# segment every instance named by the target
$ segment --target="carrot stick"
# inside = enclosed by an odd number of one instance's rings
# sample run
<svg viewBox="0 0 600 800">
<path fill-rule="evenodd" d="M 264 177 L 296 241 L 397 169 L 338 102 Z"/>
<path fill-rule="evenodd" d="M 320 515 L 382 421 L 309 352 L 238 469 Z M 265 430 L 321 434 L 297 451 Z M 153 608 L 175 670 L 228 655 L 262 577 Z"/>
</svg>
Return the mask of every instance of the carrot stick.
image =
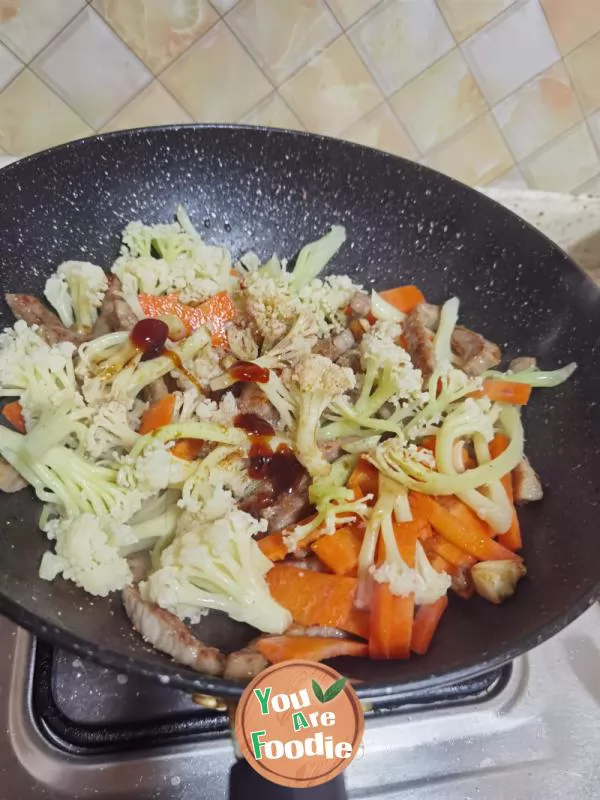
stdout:
<svg viewBox="0 0 600 800">
<path fill-rule="evenodd" d="M 256 642 L 256 649 L 271 663 L 277 663 L 297 659 L 315 661 L 321 661 L 340 656 L 368 656 L 368 647 L 366 643 L 347 639 L 312 636 L 283 636 L 264 637 Z"/>
<path fill-rule="evenodd" d="M 204 441 L 200 439 L 183 438 L 176 441 L 170 451 L 172 455 L 183 460 L 193 461 L 197 459 L 204 446 Z"/>
<path fill-rule="evenodd" d="M 482 391 L 484 396 L 493 401 L 517 405 L 527 405 L 531 394 L 531 387 L 526 384 L 495 379 L 485 379 Z"/>
<path fill-rule="evenodd" d="M 176 398 L 174 394 L 168 394 L 152 403 L 143 414 L 138 431 L 139 434 L 144 435 L 171 423 L 175 406 Z"/>
<path fill-rule="evenodd" d="M 13 401 L 6 404 L 2 409 L 2 413 L 6 420 L 20 433 L 25 434 L 26 432 L 26 427 L 22 412 L 22 405 L 17 401 Z"/>
<path fill-rule="evenodd" d="M 202 325 L 207 325 L 211 330 L 213 346 L 227 347 L 226 323 L 235 319 L 237 313 L 231 297 L 227 292 L 219 292 L 198 305 L 182 303 L 177 294 L 162 295 L 158 296 L 140 293 L 138 299 L 143 312 L 146 317 L 154 318 L 166 315 L 174 315 L 183 322 L 188 335 Z"/>
<path fill-rule="evenodd" d="M 498 543 L 510 550 L 515 551 L 522 547 L 522 539 L 519 520 L 516 509 L 513 505 L 513 514 L 510 528 L 504 533 L 499 535 L 497 539 Z M 490 454 L 494 459 L 505 450 L 509 443 L 508 438 L 502 434 L 496 434 L 489 447 Z M 511 501 L 513 501 L 513 489 L 512 474 L 510 473 L 502 477 L 502 483 Z"/>
<path fill-rule="evenodd" d="M 435 602 L 431 604 L 421 606 L 416 613 L 412 629 L 411 650 L 416 653 L 423 655 L 427 652 L 440 620 L 448 604 L 448 599 L 445 594 Z"/>
<path fill-rule="evenodd" d="M 421 291 L 414 285 L 406 285 L 379 292 L 380 296 L 386 301 L 402 312 L 407 313 L 413 310 L 416 306 L 425 302 L 425 298 Z"/>
<path fill-rule="evenodd" d="M 347 482 L 347 487 L 355 493 L 355 497 L 359 499 L 369 494 L 376 496 L 378 492 L 378 472 L 376 468 L 365 459 L 359 458 Z"/>
<path fill-rule="evenodd" d="M 464 566 L 469 567 L 476 563 L 476 559 L 451 543 L 438 534 L 434 534 L 426 543 L 426 553 L 432 552 L 442 557 L 449 565 L 460 567 Z"/>
<path fill-rule="evenodd" d="M 467 526 L 430 496 L 417 493 L 410 493 L 410 501 L 414 513 L 427 519 L 438 533 L 457 547 L 480 560 L 521 560 L 519 556 L 503 547 L 491 538 Z"/>
<path fill-rule="evenodd" d="M 494 533 L 490 527 L 478 517 L 472 509 L 463 502 L 454 496 L 439 496 L 435 499 L 468 528 L 478 531 L 483 536 L 493 536 Z"/>
<path fill-rule="evenodd" d="M 310 521 L 314 517 L 312 516 L 297 523 L 292 527 L 271 533 L 259 540 L 258 544 L 263 553 L 272 561 L 281 561 L 290 554 L 284 541 L 284 537 L 291 532 L 296 525 L 301 525 Z M 298 542 L 297 549 L 305 549 L 324 534 L 323 526 L 319 526 Z"/>
<path fill-rule="evenodd" d="M 414 567 L 415 553 L 416 542 L 427 523 L 417 519 L 399 523 L 394 521 L 393 525 L 396 542 L 401 556 L 410 567 Z M 383 538 L 380 534 L 377 546 L 376 562 L 380 564 L 386 559 L 386 550 Z"/>
<path fill-rule="evenodd" d="M 369 640 L 369 656 L 374 659 L 401 659 L 408 658 L 410 654 L 414 609 L 414 595 L 404 596 L 397 596 L 392 593 L 388 584 L 375 582 L 372 595 Z"/>
<path fill-rule="evenodd" d="M 462 447 L 462 462 L 465 469 L 470 469 L 478 465 L 469 453 L 466 447 Z M 435 453 L 436 441 L 436 436 L 426 436 L 421 441 L 419 446 Z"/>
<path fill-rule="evenodd" d="M 312 550 L 324 565 L 337 575 L 347 575 L 356 576 L 359 556 L 364 533 L 356 526 L 344 526 L 331 535 L 323 535 L 310 546 Z"/>
<path fill-rule="evenodd" d="M 267 580 L 272 597 L 279 603 L 290 611 L 295 622 L 304 626 L 315 625 L 338 628 L 367 639 L 369 623 L 368 615 L 354 608 L 353 603 L 358 581 L 354 578 L 316 572 L 277 563 L 267 574 Z"/>
</svg>

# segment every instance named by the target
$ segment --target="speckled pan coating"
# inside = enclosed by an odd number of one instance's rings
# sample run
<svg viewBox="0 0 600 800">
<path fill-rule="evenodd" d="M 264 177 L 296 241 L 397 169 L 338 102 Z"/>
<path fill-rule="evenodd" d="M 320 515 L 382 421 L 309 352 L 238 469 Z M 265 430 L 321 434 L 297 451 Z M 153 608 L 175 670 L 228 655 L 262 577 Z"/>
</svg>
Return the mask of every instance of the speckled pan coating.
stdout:
<svg viewBox="0 0 600 800">
<path fill-rule="evenodd" d="M 211 243 L 223 242 L 237 254 L 251 247 L 263 257 L 294 254 L 303 243 L 323 233 L 335 221 L 347 226 L 350 243 L 339 255 L 333 268 L 379 288 L 415 281 L 434 303 L 456 293 L 462 300 L 462 320 L 504 346 L 507 357 L 531 353 L 549 368 L 576 359 L 581 366 L 572 381 L 556 391 L 538 391 L 525 413 L 529 455 L 548 489 L 544 502 L 522 511 L 528 578 L 520 585 L 517 598 L 496 609 L 479 598 L 467 603 L 454 597 L 429 654 L 402 662 L 338 661 L 339 668 L 365 681 L 358 689 L 362 696 L 396 693 L 431 682 L 444 682 L 492 668 L 542 641 L 583 611 L 594 599 L 599 589 L 600 381 L 600 293 L 561 251 L 519 219 L 476 192 L 416 164 L 366 148 L 305 134 L 221 126 L 152 129 L 102 136 L 56 148 L 4 169 L 0 175 L 1 278 L 3 290 L 41 293 L 45 277 L 64 258 L 85 258 L 107 266 L 117 256 L 120 229 L 133 218 L 155 223 L 172 219 L 177 202 L 185 203 L 193 221 Z M 139 672 L 187 689 L 237 696 L 241 686 L 196 675 L 145 647 L 125 619 L 118 600 L 93 600 L 67 582 L 45 583 L 35 576 L 46 543 L 37 528 L 39 506 L 28 493 L 0 498 L 0 595 L 2 611 L 31 630 L 112 667 Z M 214 618 L 202 625 L 201 635 L 218 645 L 248 636 L 245 627 Z M 2 304 L 0 322 L 11 325 L 8 309 Z"/>
</svg>

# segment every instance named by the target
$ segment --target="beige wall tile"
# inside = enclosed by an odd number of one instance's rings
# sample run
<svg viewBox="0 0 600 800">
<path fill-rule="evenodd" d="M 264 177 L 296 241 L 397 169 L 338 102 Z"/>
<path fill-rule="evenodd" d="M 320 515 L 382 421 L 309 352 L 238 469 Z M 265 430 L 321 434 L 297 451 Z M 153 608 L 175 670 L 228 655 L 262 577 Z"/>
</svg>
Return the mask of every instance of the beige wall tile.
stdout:
<svg viewBox="0 0 600 800">
<path fill-rule="evenodd" d="M 0 90 L 12 80 L 24 66 L 22 62 L 6 47 L 0 43 Z"/>
<path fill-rule="evenodd" d="M 329 6 L 344 29 L 348 28 L 363 16 L 379 2 L 379 0 L 327 0 Z"/>
<path fill-rule="evenodd" d="M 387 0 L 376 7 L 348 32 L 350 37 L 386 95 L 391 94 L 451 49 L 454 41 L 434 0 Z"/>
<path fill-rule="evenodd" d="M 523 163 L 522 168 L 530 188 L 557 191 L 569 192 L 592 178 L 600 172 L 600 160 L 585 123 L 580 123 L 571 131 Z"/>
<path fill-rule="evenodd" d="M 481 30 L 462 45 L 462 51 L 487 100 L 493 105 L 498 102 L 527 81 L 559 59 L 559 54 L 543 14 L 536 0 L 526 0 L 511 7 L 504 15 Z"/>
<path fill-rule="evenodd" d="M 236 5 L 239 0 L 211 0 L 212 4 L 216 9 L 219 13 L 224 14 L 231 10 Z"/>
<path fill-rule="evenodd" d="M 571 128 L 582 119 L 582 112 L 573 88 L 563 64 L 559 62 L 544 72 L 496 106 L 493 110 L 494 115 L 515 156 L 519 160 L 526 157 Z"/>
<path fill-rule="evenodd" d="M 600 197 L 600 174 L 599 174 L 593 178 L 589 181 L 573 190 L 573 194 L 587 194 Z"/>
<path fill-rule="evenodd" d="M 85 7 L 85 0 L 20 0 L 16 3 L 9 3 L 8 13 L 0 14 L 0 40 L 6 44 L 24 61 L 28 62 L 47 45 L 74 16 Z M 0 9 L 6 4 L 0 3 Z M 17 11 L 13 15 L 10 11 Z"/>
<path fill-rule="evenodd" d="M 103 131 L 123 130 L 137 127 L 191 123 L 192 118 L 160 83 L 155 80 L 116 115 L 108 124 L 104 126 Z"/>
<path fill-rule="evenodd" d="M 515 166 L 487 184 L 489 187 L 512 190 L 527 190 L 527 183 L 519 167 Z"/>
<path fill-rule="evenodd" d="M 562 53 L 567 54 L 600 30 L 600 2 L 596 0 L 540 0 L 553 34 Z"/>
<path fill-rule="evenodd" d="M 28 69 L 24 69 L 17 77 L 0 95 L 0 146 L 12 155 L 26 154 L 91 134 L 92 130 L 48 87 Z"/>
<path fill-rule="evenodd" d="M 332 42 L 341 32 L 340 26 L 323 0 L 242 0 L 228 16 L 227 21 L 269 78 L 278 86 Z"/>
<path fill-rule="evenodd" d="M 90 7 L 76 17 L 71 24 L 32 62 L 32 69 L 92 127 L 99 128 L 151 81 L 151 74 L 103 20 Z"/>
<path fill-rule="evenodd" d="M 245 124 L 295 130 L 306 130 L 297 117 L 277 93 L 273 93 L 245 116 L 241 121 Z"/>
<path fill-rule="evenodd" d="M 236 122 L 271 92 L 271 86 L 261 71 L 225 24 L 221 22 L 216 25 L 164 72 L 160 79 L 180 103 L 198 122 Z"/>
<path fill-rule="evenodd" d="M 517 0 L 437 0 L 439 6 L 449 27 L 458 42 L 462 42 L 515 2 Z"/>
<path fill-rule="evenodd" d="M 600 111 L 597 111 L 588 118 L 588 124 L 594 141 L 600 153 Z"/>
<path fill-rule="evenodd" d="M 94 0 L 93 6 L 154 74 L 158 74 L 218 21 L 218 14 L 206 0 L 190 0 L 184 3 L 170 0 Z"/>
<path fill-rule="evenodd" d="M 584 113 L 587 114 L 600 108 L 600 33 L 594 36 L 565 58 L 565 63 L 579 97 Z"/>
<path fill-rule="evenodd" d="M 485 185 L 501 175 L 515 165 L 491 114 L 486 114 L 428 157 L 426 162 L 432 167 L 469 185 Z"/>
<path fill-rule="evenodd" d="M 418 151 L 388 105 L 385 103 L 354 124 L 342 134 L 341 138 L 360 144 L 414 160 L 418 155 Z"/>
<path fill-rule="evenodd" d="M 426 153 L 485 112 L 489 108 L 459 50 L 455 49 L 401 89 L 390 98 L 390 104 L 421 151 Z"/>
<path fill-rule="evenodd" d="M 336 136 L 381 103 L 383 98 L 372 77 L 346 37 L 341 36 L 309 64 L 304 67 L 279 89 L 283 97 L 309 131 Z"/>
</svg>

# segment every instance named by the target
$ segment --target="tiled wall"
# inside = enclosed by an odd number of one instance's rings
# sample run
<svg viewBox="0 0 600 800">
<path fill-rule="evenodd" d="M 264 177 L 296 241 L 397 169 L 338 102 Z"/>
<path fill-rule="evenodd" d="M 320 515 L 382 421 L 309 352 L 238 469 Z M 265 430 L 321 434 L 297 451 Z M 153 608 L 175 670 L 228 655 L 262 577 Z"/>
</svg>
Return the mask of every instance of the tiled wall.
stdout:
<svg viewBox="0 0 600 800">
<path fill-rule="evenodd" d="M 600 0 L 172 0 L 0 0 L 0 148 L 14 156 L 92 133 L 151 124 L 198 121 L 244 122 L 303 129 L 353 140 L 419 160 L 469 183 L 600 193 Z"/>
</svg>

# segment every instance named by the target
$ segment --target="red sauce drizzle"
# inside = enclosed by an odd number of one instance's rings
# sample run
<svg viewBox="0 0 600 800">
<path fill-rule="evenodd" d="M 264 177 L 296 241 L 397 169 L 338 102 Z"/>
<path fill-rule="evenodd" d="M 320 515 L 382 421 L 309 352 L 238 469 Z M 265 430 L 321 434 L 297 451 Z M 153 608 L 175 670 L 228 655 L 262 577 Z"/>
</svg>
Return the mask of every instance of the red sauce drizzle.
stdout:
<svg viewBox="0 0 600 800">
<path fill-rule="evenodd" d="M 204 391 L 201 384 L 193 374 L 186 369 L 177 353 L 171 350 L 164 349 L 160 354 L 169 358 L 172 362 L 176 370 L 179 372 L 202 393 Z"/>
<path fill-rule="evenodd" d="M 239 361 L 230 366 L 229 373 L 236 381 L 245 382 L 267 383 L 269 379 L 269 370 L 247 361 Z"/>
<path fill-rule="evenodd" d="M 272 437 L 275 433 L 274 428 L 265 419 L 254 413 L 241 413 L 236 416 L 234 420 L 235 427 L 245 430 L 248 434 L 250 438 L 263 437 Z"/>
<path fill-rule="evenodd" d="M 161 355 L 168 336 L 169 330 L 168 325 L 161 320 L 149 318 L 144 318 L 136 323 L 130 334 L 130 340 L 137 350 L 143 354 L 141 360 L 151 360 Z"/>
<path fill-rule="evenodd" d="M 255 479 L 268 479 L 273 485 L 275 496 L 292 491 L 304 473 L 304 469 L 291 449 L 286 444 L 280 444 L 275 451 L 265 441 L 256 441 L 251 445 L 250 454 L 249 476 Z"/>
</svg>

